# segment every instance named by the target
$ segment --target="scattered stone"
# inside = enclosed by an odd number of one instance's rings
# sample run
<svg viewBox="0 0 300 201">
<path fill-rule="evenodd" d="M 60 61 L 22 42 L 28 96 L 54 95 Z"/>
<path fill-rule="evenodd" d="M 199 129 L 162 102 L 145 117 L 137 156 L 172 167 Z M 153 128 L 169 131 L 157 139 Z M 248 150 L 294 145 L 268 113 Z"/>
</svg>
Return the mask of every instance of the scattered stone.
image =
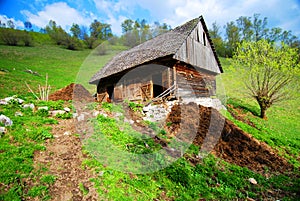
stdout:
<svg viewBox="0 0 300 201">
<path fill-rule="evenodd" d="M 68 135 L 66 136 L 71 135 L 71 131 L 66 131 L 66 133 L 65 131 L 63 135 Z"/>
<path fill-rule="evenodd" d="M 249 178 L 248 180 L 251 184 L 256 185 L 257 183 L 257 181 L 253 178 Z"/>
<path fill-rule="evenodd" d="M 7 130 L 6 129 L 5 127 L 0 127 L 0 134 L 5 134 Z"/>
<path fill-rule="evenodd" d="M 94 112 L 93 110 L 93 116 L 96 117 L 100 114 L 100 112 L 95 110 Z"/>
<path fill-rule="evenodd" d="M 0 100 L 0 104 L 5 105 L 7 105 L 10 101 L 14 100 L 13 101 L 19 102 L 17 103 L 21 104 L 25 101 L 24 100 L 16 97 L 17 96 L 11 96 L 13 97 L 8 97 Z"/>
<path fill-rule="evenodd" d="M 101 177 L 104 175 L 104 171 L 100 171 L 99 174 L 100 178 Z"/>
<path fill-rule="evenodd" d="M 15 116 L 23 116 L 23 113 L 22 113 L 18 111 L 16 113 L 15 111 Z"/>
<path fill-rule="evenodd" d="M 66 108 L 65 106 L 64 111 L 69 112 L 71 111 L 71 109 L 67 107 Z"/>
<path fill-rule="evenodd" d="M 4 115 L 0 115 L 0 122 L 4 124 L 6 126 L 11 126 L 13 123 L 11 119 Z"/>
<path fill-rule="evenodd" d="M 38 110 L 47 110 L 48 111 L 49 110 L 48 106 L 41 106 L 43 107 L 38 107 Z"/>
<path fill-rule="evenodd" d="M 29 104 L 27 104 L 23 105 L 23 107 L 24 109 L 29 108 L 33 110 L 35 107 L 33 103 Z"/>
<path fill-rule="evenodd" d="M 84 114 L 80 114 L 77 118 L 78 121 L 81 122 L 79 121 L 84 121 L 85 115 Z"/>
<path fill-rule="evenodd" d="M 0 101 L 0 105 L 7 105 L 8 104 L 5 100 L 1 99 Z"/>
<path fill-rule="evenodd" d="M 53 110 L 55 111 L 50 111 L 50 115 L 52 116 L 56 116 L 58 114 L 63 114 L 67 112 L 63 110 Z"/>
<path fill-rule="evenodd" d="M 78 113 L 73 113 L 73 118 L 76 118 L 78 115 Z"/>
<path fill-rule="evenodd" d="M 133 123 L 134 125 L 134 121 L 131 119 L 129 119 L 125 118 L 124 121 L 126 123 L 128 123 L 132 125 Z"/>
</svg>

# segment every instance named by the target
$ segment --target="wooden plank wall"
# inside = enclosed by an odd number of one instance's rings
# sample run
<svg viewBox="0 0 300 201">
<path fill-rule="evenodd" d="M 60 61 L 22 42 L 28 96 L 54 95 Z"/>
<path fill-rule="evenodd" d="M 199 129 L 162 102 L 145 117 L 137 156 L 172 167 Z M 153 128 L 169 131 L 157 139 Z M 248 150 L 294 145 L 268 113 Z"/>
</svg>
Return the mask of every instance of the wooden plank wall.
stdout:
<svg viewBox="0 0 300 201">
<path fill-rule="evenodd" d="M 186 40 L 176 53 L 173 58 L 198 67 L 216 73 L 220 73 L 220 69 L 219 68 L 213 52 L 209 43 L 208 40 L 207 36 L 200 22 L 195 29 L 194 29 Z"/>
<path fill-rule="evenodd" d="M 215 91 L 216 87 L 215 77 L 214 75 L 203 72 L 198 71 L 192 67 L 188 65 L 184 65 L 181 63 L 175 65 L 176 73 L 176 77 L 177 89 L 176 96 L 179 97 L 184 97 L 188 98 L 197 97 L 195 98 L 202 97 L 209 97 L 215 95 L 216 89 Z"/>
</svg>

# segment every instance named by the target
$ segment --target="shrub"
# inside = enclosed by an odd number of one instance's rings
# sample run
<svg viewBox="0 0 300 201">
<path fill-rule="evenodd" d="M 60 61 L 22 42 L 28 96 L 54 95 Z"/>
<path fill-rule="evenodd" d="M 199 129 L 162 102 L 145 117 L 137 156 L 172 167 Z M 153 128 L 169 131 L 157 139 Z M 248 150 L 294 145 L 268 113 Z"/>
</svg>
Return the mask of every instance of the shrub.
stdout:
<svg viewBox="0 0 300 201">
<path fill-rule="evenodd" d="M 6 45 L 14 46 L 18 45 L 18 44 L 21 39 L 20 35 L 16 30 L 7 28 L 3 28 L 2 30 L 1 28 L 0 37 L 2 42 Z"/>
</svg>

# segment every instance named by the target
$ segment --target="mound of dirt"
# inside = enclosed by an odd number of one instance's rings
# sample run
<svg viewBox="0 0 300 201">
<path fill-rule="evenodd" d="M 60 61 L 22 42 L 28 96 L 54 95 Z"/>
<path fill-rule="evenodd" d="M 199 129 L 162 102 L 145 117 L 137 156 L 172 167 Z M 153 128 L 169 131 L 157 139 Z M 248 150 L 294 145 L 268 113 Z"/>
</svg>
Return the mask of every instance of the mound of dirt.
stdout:
<svg viewBox="0 0 300 201">
<path fill-rule="evenodd" d="M 69 101 L 67 100 L 85 101 L 90 101 L 90 102 L 94 101 L 94 99 L 87 89 L 85 89 L 81 84 L 77 84 L 71 83 L 71 84 L 55 92 L 49 96 L 49 100 L 57 101 L 58 100 L 62 100 Z"/>
<path fill-rule="evenodd" d="M 197 133 L 194 137 L 193 143 L 201 147 L 201 150 L 208 150 L 219 158 L 221 158 L 230 163 L 245 167 L 257 172 L 262 172 L 267 168 L 272 171 L 277 172 L 285 172 L 292 169 L 292 166 L 285 159 L 281 157 L 269 146 L 265 143 L 259 141 L 252 137 L 250 134 L 246 133 L 240 129 L 230 121 L 226 119 L 215 109 L 197 105 L 193 103 L 188 103 L 190 104 L 179 106 L 181 105 L 174 105 L 166 121 L 173 124 L 169 127 L 169 131 L 178 138 L 184 140 L 184 138 L 188 138 L 191 136 L 186 136 L 187 131 L 192 131 L 189 133 Z M 184 111 L 184 117 L 181 117 L 183 113 Z M 197 163 L 197 160 L 191 162 Z M 199 119 L 195 118 L 197 115 Z"/>
</svg>

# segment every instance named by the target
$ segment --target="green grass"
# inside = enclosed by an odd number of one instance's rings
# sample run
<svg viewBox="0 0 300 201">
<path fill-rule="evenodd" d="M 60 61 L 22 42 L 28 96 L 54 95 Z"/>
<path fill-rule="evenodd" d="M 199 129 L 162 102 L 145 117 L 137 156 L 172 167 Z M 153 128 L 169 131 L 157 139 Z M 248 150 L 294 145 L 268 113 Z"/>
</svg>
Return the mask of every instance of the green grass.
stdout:
<svg viewBox="0 0 300 201">
<path fill-rule="evenodd" d="M 193 165 L 188 161 L 189 157 L 193 157 L 201 149 L 195 145 L 191 146 L 184 156 L 166 167 L 154 172 L 150 172 L 143 174 L 135 173 L 136 168 L 147 168 L 136 163 L 132 166 L 129 157 L 124 166 L 122 154 L 127 153 L 141 154 L 144 153 L 154 153 L 158 148 L 155 143 L 149 143 L 150 139 L 141 139 L 136 136 L 132 137 L 130 126 L 123 123 L 115 119 L 99 115 L 94 122 L 97 130 L 85 145 L 85 149 L 94 159 L 85 160 L 82 164 L 84 168 L 92 168 L 98 177 L 91 179 L 98 191 L 101 200 L 151 200 L 155 199 L 164 200 L 197 200 L 201 199 L 216 200 L 222 200 L 245 199 L 248 197 L 259 200 L 266 199 L 266 192 L 272 192 L 267 196 L 277 197 L 276 192 L 285 192 L 285 196 L 281 196 L 283 200 L 293 200 L 300 185 L 298 176 L 290 176 L 282 174 L 276 174 L 266 177 L 251 170 L 227 163 L 210 155 L 206 156 L 198 165 Z M 103 104 L 103 107 L 109 112 L 115 111 L 120 112 L 120 107 L 113 104 Z M 109 139 L 111 146 L 109 146 L 109 153 L 105 151 L 105 145 L 103 136 Z M 255 178 L 259 185 L 252 185 L 248 180 L 250 178 Z M 156 125 L 148 122 L 149 127 L 159 130 Z M 98 156 L 104 153 L 102 156 L 108 155 L 106 161 Z M 117 149 L 122 151 L 115 155 L 113 149 Z M 117 167 L 127 167 L 127 171 L 122 171 L 122 168 L 115 168 Z M 143 145 L 146 140 L 150 148 Z M 149 160 L 147 164 L 152 165 L 154 161 Z M 135 135 L 143 135 L 140 133 L 135 133 Z M 295 172 L 295 175 L 300 173 Z M 283 183 L 287 185 L 280 185 Z"/>
<path fill-rule="evenodd" d="M 37 151 L 45 151 L 44 140 L 53 138 L 51 132 L 51 125 L 57 124 L 57 119 L 47 117 L 39 112 L 35 112 L 30 109 L 24 109 L 22 106 L 15 102 L 11 102 L 9 105 L 0 105 L 0 114 L 6 115 L 8 117 L 13 121 L 13 125 L 7 128 L 8 132 L 0 138 L 0 184 L 1 182 L 0 191 L 0 200 L 23 200 L 30 197 L 37 197 L 43 200 L 49 199 L 49 186 L 54 183 L 55 179 L 54 175 L 45 175 L 46 169 L 42 165 L 38 168 L 34 168 L 33 160 L 34 152 Z M 31 187 L 26 185 L 30 180 L 34 184 Z M 15 116 L 15 112 L 21 112 L 23 116 Z M 36 106 L 40 103 L 33 101 Z"/>
<path fill-rule="evenodd" d="M 296 200 L 300 197 L 297 193 L 300 188 L 299 171 L 291 172 L 287 174 L 271 174 L 269 178 L 241 167 L 227 163 L 210 155 L 195 166 L 190 164 L 187 159 L 199 151 L 199 147 L 192 145 L 186 155 L 167 167 L 153 173 L 139 174 L 122 172 L 92 158 L 84 161 L 82 165 L 83 168 L 92 168 L 97 176 L 91 179 L 95 186 L 101 200 L 198 200 L 202 198 L 210 200 L 224 200 L 245 199 L 249 197 L 259 200 L 266 198 L 262 195 L 267 192 L 275 198 L 286 200 Z M 125 48 L 121 46 L 112 46 L 108 55 L 98 56 L 89 50 L 73 51 L 50 45 L 38 45 L 34 47 L 13 47 L 0 45 L 0 98 L 16 94 L 27 102 L 33 102 L 38 106 L 47 106 L 53 109 L 62 109 L 65 103 L 60 101 L 54 102 L 36 102 L 25 85 L 25 81 L 36 91 L 39 84 L 44 84 L 46 72 L 49 77 L 49 83 L 52 87 L 52 92 L 75 81 L 83 85 L 93 93 L 96 87 L 86 84 L 91 76 L 97 71 L 115 54 Z M 49 118 L 42 112 L 35 112 L 21 108 L 18 104 L 14 103 L 6 106 L 0 105 L 0 113 L 9 116 L 15 124 L 8 128 L 8 133 L 0 138 L 0 200 L 22 200 L 34 197 L 40 200 L 49 200 L 49 189 L 56 179 L 55 175 L 48 175 L 45 166 L 35 170 L 33 163 L 33 155 L 35 151 L 40 151 L 45 149 L 44 143 L 46 139 L 52 138 L 51 125 L 57 123 L 57 117 Z M 226 93 L 218 91 L 218 94 L 224 102 L 227 95 L 227 102 L 244 110 L 245 116 L 255 124 L 255 128 L 234 119 L 227 111 L 223 113 L 242 129 L 248 132 L 258 139 L 264 141 L 276 149 L 296 167 L 300 166 L 299 158 L 300 141 L 299 134 L 300 126 L 298 122 L 300 118 L 300 96 L 298 91 L 294 92 L 295 98 L 274 106 L 267 111 L 268 120 L 263 120 L 255 116 L 259 111 L 257 104 L 252 99 L 248 98 L 241 78 L 237 70 L 230 66 L 230 60 L 220 58 L 225 72 L 218 79 L 219 90 L 221 79 Z M 134 132 L 130 124 L 124 122 L 124 116 L 119 116 L 119 121 L 103 116 L 98 116 L 98 118 L 91 121 L 98 129 L 92 144 L 85 144 L 85 151 L 92 155 L 101 149 L 96 142 L 101 137 L 105 137 L 110 144 L 102 144 L 106 146 L 114 146 L 116 150 L 129 154 L 153 153 L 162 148 L 151 139 L 138 132 Z M 123 113 L 122 108 L 106 103 L 101 106 L 109 113 Z M 162 139 L 166 133 L 154 123 L 150 122 L 144 123 L 157 132 Z M 41 77 L 24 72 L 27 68 L 40 73 Z M 78 185 L 83 194 L 89 193 L 82 183 Z M 252 177 L 258 181 L 258 185 L 252 185 L 247 180 Z M 22 111 L 23 117 L 15 117 L 15 111 Z M 35 184 L 29 187 L 24 183 L 29 180 Z M 157 158 L 163 167 L 165 158 Z M 140 108 L 132 103 L 132 108 Z M 98 106 L 90 105 L 90 110 Z M 109 155 L 120 153 L 111 151 Z M 287 193 L 280 197 L 281 192 Z M 166 126 L 171 126 L 169 121 Z M 145 142 L 149 147 L 145 147 Z"/>
<path fill-rule="evenodd" d="M 0 81 L 1 97 L 17 94 L 19 95 L 28 93 L 29 91 L 25 84 L 26 81 L 36 93 L 39 85 L 45 86 L 45 77 L 48 73 L 48 82 L 51 86 L 51 92 L 64 87 L 73 82 L 83 84 L 91 92 L 95 92 L 95 86 L 88 84 L 89 79 L 115 54 L 125 47 L 117 46 L 108 51 L 108 54 L 100 57 L 90 50 L 74 51 L 61 48 L 57 46 L 49 45 L 38 45 L 34 47 L 6 46 L 0 44 Z M 24 70 L 31 70 L 40 74 L 40 77 L 26 72 Z"/>
<path fill-rule="evenodd" d="M 300 155 L 299 151 L 300 149 L 300 126 L 299 122 L 300 116 L 300 94 L 296 87 L 289 90 L 294 94 L 293 98 L 276 104 L 267 110 L 267 115 L 268 119 L 264 120 L 258 117 L 259 111 L 259 105 L 249 96 L 239 71 L 237 67 L 231 66 L 230 60 L 222 58 L 221 61 L 223 65 L 224 73 L 220 76 L 218 78 L 219 85 L 223 84 L 227 98 L 227 104 L 230 104 L 237 108 L 243 109 L 245 115 L 249 120 L 255 124 L 258 129 L 256 129 L 234 119 L 228 114 L 226 116 L 235 122 L 240 127 L 258 139 L 265 142 L 277 150 L 292 163 L 298 167 L 300 167 L 300 163 L 299 159 Z"/>
</svg>

